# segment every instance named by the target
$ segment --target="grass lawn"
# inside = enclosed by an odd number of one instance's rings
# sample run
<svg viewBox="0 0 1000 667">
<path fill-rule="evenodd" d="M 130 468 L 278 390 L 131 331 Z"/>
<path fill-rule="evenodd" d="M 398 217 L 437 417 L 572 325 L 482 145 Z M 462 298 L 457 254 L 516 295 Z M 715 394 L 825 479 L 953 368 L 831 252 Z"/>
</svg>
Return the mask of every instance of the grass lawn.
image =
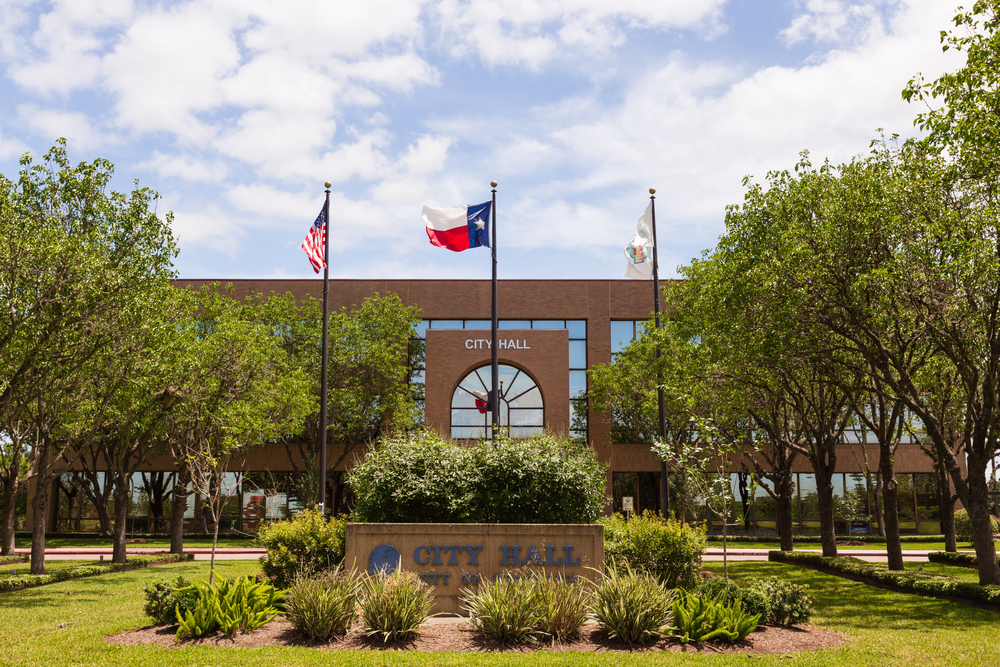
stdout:
<svg viewBox="0 0 1000 667">
<path fill-rule="evenodd" d="M 67 537 L 52 537 L 46 539 L 46 548 L 113 548 L 113 542 L 111 537 L 97 535 L 93 536 Z M 221 548 L 253 548 L 259 546 L 253 538 L 227 537 L 220 535 L 217 546 Z M 156 548 L 169 549 L 170 545 L 169 537 L 151 537 L 144 543 L 129 543 L 127 548 Z M 212 538 L 196 537 L 184 539 L 184 548 L 212 548 Z M 31 547 L 31 537 L 18 537 L 15 541 L 15 547 L 27 549 Z"/>
<path fill-rule="evenodd" d="M 906 542 L 901 545 L 904 553 L 911 550 L 922 551 L 945 551 L 945 542 L 921 541 L 919 542 Z M 728 548 L 734 549 L 780 550 L 780 541 L 772 542 L 728 542 Z M 838 551 L 870 550 L 885 551 L 886 547 L 885 543 L 867 543 L 863 545 L 849 546 L 838 546 Z M 794 550 L 821 551 L 822 545 L 817 542 L 793 542 Z M 709 548 L 716 549 L 722 549 L 722 542 L 713 540 L 707 543 Z M 973 550 L 972 543 L 958 543 L 958 550 Z M 1000 552 L 1000 542 L 996 542 L 997 548 Z"/>
<path fill-rule="evenodd" d="M 229 665 L 274 667 L 278 665 L 534 665 L 626 665 L 700 664 L 711 665 L 836 665 L 852 667 L 863 665 L 1000 665 L 1000 615 L 934 599 L 889 592 L 803 568 L 767 562 L 740 562 L 729 565 L 734 581 L 775 575 L 809 585 L 815 597 L 815 625 L 844 632 L 849 642 L 846 647 L 810 653 L 767 656 L 654 654 L 544 653 L 509 655 L 388 652 L 341 652 L 299 648 L 237 649 L 202 647 L 171 649 L 149 646 L 124 647 L 105 644 L 103 636 L 149 624 L 143 612 L 142 586 L 149 581 L 183 575 L 190 579 L 205 579 L 208 573 L 207 563 L 197 562 L 157 567 L 63 582 L 39 588 L 0 594 L 0 665 Z M 256 561 L 221 561 L 216 570 L 225 575 L 255 574 L 259 569 Z M 711 563 L 706 566 L 721 573 L 721 563 Z"/>
<path fill-rule="evenodd" d="M 87 565 L 93 565 L 96 563 L 91 560 L 46 560 L 46 574 L 62 570 L 68 570 Z M 19 575 L 29 574 L 30 570 L 30 562 L 7 564 L 0 566 L 0 579 L 14 576 L 15 571 Z M 0 599 L 0 605 L 4 604 L 1 597 Z"/>
</svg>

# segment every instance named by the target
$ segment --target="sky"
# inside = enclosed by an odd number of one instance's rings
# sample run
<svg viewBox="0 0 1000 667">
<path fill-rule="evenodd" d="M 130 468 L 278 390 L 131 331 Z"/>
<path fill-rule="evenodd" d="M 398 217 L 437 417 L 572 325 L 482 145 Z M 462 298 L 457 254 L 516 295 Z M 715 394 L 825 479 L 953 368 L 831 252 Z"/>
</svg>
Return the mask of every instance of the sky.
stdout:
<svg viewBox="0 0 1000 667">
<path fill-rule="evenodd" d="M 420 208 L 485 202 L 497 180 L 498 271 L 500 279 L 612 279 L 624 276 L 624 249 L 654 187 L 661 277 L 672 277 L 724 234 L 725 206 L 741 202 L 745 176 L 761 182 L 770 170 L 792 169 L 805 150 L 814 164 L 862 156 L 878 133 L 917 136 L 911 121 L 922 109 L 904 102 L 899 92 L 917 72 L 930 80 L 961 65 L 960 54 L 940 50 L 939 31 L 948 29 L 958 0 L 446 0 L 196 0 L 188 3 L 115 0 L 0 0 L 0 173 L 14 179 L 25 151 L 38 158 L 60 137 L 66 137 L 71 162 L 107 158 L 116 165 L 113 188 L 128 191 L 135 179 L 160 193 L 157 213 L 173 212 L 180 252 L 174 263 L 181 278 L 311 278 L 315 275 L 300 245 L 323 204 L 325 180 L 331 182 L 330 277 L 489 279 L 491 258 L 485 248 L 456 253 L 429 245 Z"/>
</svg>

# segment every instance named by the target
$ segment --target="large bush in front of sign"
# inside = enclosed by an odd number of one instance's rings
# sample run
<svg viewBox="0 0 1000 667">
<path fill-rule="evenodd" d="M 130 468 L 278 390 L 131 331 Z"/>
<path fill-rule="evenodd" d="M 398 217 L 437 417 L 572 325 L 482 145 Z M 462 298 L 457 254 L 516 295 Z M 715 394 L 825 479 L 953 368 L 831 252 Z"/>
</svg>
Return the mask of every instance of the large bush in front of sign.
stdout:
<svg viewBox="0 0 1000 667">
<path fill-rule="evenodd" d="M 954 519 L 956 538 L 958 541 L 971 542 L 972 538 L 972 532 L 971 521 L 969 518 L 967 510 L 963 509 L 955 510 Z M 1000 533 L 1000 521 L 995 517 L 990 516 L 992 530 L 994 534 Z"/>
<path fill-rule="evenodd" d="M 524 440 L 500 440 L 471 447 L 454 444 L 429 434 L 420 437 L 386 439 L 351 470 L 349 482 L 358 500 L 351 520 L 363 522 L 522 523 L 593 523 L 608 501 L 605 492 L 605 470 L 590 447 L 562 438 L 546 435 Z"/>
<path fill-rule="evenodd" d="M 645 571 L 654 575 L 669 588 L 691 588 L 697 585 L 702 556 L 706 548 L 706 535 L 704 527 L 695 527 L 672 519 L 664 520 L 662 516 L 647 510 L 640 516 L 633 516 L 627 521 L 619 513 L 601 521 L 605 527 L 605 565 L 627 565 L 637 571 Z"/>
<path fill-rule="evenodd" d="M 267 550 L 260 560 L 264 572 L 277 588 L 289 588 L 298 577 L 309 577 L 325 571 L 332 570 L 342 563 L 345 553 L 346 519 L 325 518 L 318 511 L 306 509 L 300 512 L 291 520 L 278 522 L 262 527 L 258 535 L 258 541 Z"/>
</svg>

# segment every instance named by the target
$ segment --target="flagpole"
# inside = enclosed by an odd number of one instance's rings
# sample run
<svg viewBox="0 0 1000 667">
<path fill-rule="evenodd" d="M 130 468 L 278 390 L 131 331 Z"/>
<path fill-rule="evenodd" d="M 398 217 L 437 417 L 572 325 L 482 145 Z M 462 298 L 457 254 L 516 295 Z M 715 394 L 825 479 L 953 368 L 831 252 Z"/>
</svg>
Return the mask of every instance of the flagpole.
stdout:
<svg viewBox="0 0 1000 667">
<path fill-rule="evenodd" d="M 655 188 L 649 188 L 653 242 L 653 274 L 655 325 L 657 329 L 661 329 L 660 312 L 658 268 L 658 256 L 656 234 L 655 209 Z M 664 401 L 664 393 L 662 383 L 662 373 L 659 362 L 662 355 L 662 351 L 658 345 L 656 350 L 657 368 L 658 433 L 661 441 L 665 440 Z M 660 464 L 661 482 L 661 505 L 663 518 L 668 518 L 670 513 L 669 500 L 669 483 L 667 462 L 662 459 Z"/>
<path fill-rule="evenodd" d="M 491 384 L 493 396 L 492 405 L 492 438 L 495 445 L 497 440 L 500 423 L 500 400 L 498 362 L 498 317 L 497 294 L 496 219 L 496 193 L 497 181 L 491 181 L 492 193 L 492 203 L 491 207 L 492 219 L 492 241 L 491 246 L 492 256 L 492 322 L 491 331 L 492 335 L 491 350 Z"/>
<path fill-rule="evenodd" d="M 329 292 L 329 246 L 330 204 L 331 182 L 325 182 L 326 193 L 325 208 L 324 243 L 324 266 L 322 340 L 320 422 L 318 437 L 319 449 L 319 474 L 318 505 L 321 516 L 325 516 L 327 453 L 327 391 L 328 369 L 328 314 Z"/>
</svg>

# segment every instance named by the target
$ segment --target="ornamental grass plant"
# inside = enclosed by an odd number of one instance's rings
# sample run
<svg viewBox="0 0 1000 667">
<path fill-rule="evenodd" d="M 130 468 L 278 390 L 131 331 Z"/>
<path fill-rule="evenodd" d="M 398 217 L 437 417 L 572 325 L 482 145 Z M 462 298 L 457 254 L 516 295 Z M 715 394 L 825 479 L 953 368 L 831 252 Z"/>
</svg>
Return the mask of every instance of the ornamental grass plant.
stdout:
<svg viewBox="0 0 1000 667">
<path fill-rule="evenodd" d="M 323 573 L 314 577 L 299 577 L 285 596 L 286 616 L 293 626 L 312 641 L 325 642 L 336 635 L 345 635 L 349 627 L 358 616 L 358 600 L 361 583 L 360 579 L 352 573 L 345 573 L 341 568 L 336 571 Z"/>
<path fill-rule="evenodd" d="M 579 636 L 583 624 L 587 621 L 594 598 L 591 583 L 581 578 L 571 583 L 566 577 L 553 575 L 548 578 L 538 580 L 537 591 L 542 612 L 542 616 L 539 627 L 546 635 L 558 640 L 571 639 Z"/>
<path fill-rule="evenodd" d="M 372 575 L 367 575 L 361 579 L 359 606 L 365 636 L 380 637 L 384 643 L 406 640 L 412 638 L 418 633 L 420 625 L 429 618 L 433 599 L 431 588 L 420 580 L 416 573 L 398 568 L 393 574 L 380 571 Z"/>
<path fill-rule="evenodd" d="M 592 616 L 611 638 L 617 638 L 631 645 L 649 643 L 658 639 L 671 622 L 675 593 L 651 573 L 634 571 L 629 564 L 622 566 L 610 566 L 594 591 L 594 606 Z"/>
<path fill-rule="evenodd" d="M 506 574 L 494 578 L 482 577 L 476 591 L 462 589 L 462 602 L 469 613 L 470 623 L 490 639 L 504 643 L 513 643 L 525 641 L 535 641 L 542 632 L 540 626 L 545 618 L 544 600 L 540 593 L 542 582 L 531 574 L 520 575 Z"/>
</svg>

